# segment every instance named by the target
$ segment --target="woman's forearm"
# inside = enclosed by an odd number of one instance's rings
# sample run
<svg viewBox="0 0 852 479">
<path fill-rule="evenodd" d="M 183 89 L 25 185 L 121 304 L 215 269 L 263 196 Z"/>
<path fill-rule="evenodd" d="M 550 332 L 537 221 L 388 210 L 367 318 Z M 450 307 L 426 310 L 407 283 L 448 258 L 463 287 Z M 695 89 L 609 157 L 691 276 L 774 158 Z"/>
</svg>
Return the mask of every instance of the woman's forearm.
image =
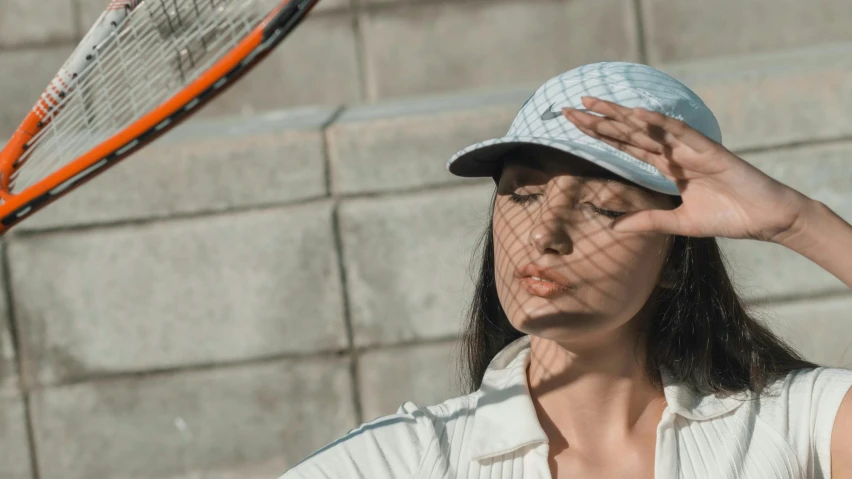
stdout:
<svg viewBox="0 0 852 479">
<path fill-rule="evenodd" d="M 852 226 L 823 203 L 812 199 L 807 202 L 793 231 L 778 243 L 791 249 L 808 258 L 832 274 L 852 289 Z"/>
</svg>

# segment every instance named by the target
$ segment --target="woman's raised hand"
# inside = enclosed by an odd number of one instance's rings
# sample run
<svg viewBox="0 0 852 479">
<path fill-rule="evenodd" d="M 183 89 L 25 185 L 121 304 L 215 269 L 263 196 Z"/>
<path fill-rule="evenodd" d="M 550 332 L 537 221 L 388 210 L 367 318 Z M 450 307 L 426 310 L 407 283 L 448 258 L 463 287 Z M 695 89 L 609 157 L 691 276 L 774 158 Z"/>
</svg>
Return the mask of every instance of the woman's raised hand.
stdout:
<svg viewBox="0 0 852 479">
<path fill-rule="evenodd" d="M 604 117 L 570 108 L 563 109 L 563 114 L 583 132 L 652 165 L 679 187 L 683 204 L 672 210 L 648 210 L 629 213 L 612 224 L 615 231 L 653 232 L 700 237 L 746 238 L 778 242 L 794 230 L 810 200 L 803 194 L 772 178 L 680 120 L 639 108 L 627 108 L 611 102 L 591 97 L 583 97 L 584 106 Z"/>
</svg>

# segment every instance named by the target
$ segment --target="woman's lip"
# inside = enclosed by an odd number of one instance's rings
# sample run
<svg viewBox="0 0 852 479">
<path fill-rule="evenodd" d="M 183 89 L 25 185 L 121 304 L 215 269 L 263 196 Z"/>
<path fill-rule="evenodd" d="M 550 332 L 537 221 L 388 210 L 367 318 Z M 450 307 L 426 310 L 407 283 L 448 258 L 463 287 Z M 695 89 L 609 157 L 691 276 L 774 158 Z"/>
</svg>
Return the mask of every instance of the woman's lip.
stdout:
<svg viewBox="0 0 852 479">
<path fill-rule="evenodd" d="M 527 292 L 533 295 L 545 298 L 550 298 L 558 296 L 567 292 L 570 288 L 550 281 L 537 279 L 530 277 L 525 277 L 520 279 L 521 284 Z"/>
<path fill-rule="evenodd" d="M 558 286 L 568 288 L 571 286 L 571 282 L 565 277 L 558 273 L 554 268 L 539 266 L 533 263 L 528 263 L 517 270 L 515 274 L 516 278 L 523 279 L 521 278 L 533 277 L 552 282 Z"/>
</svg>

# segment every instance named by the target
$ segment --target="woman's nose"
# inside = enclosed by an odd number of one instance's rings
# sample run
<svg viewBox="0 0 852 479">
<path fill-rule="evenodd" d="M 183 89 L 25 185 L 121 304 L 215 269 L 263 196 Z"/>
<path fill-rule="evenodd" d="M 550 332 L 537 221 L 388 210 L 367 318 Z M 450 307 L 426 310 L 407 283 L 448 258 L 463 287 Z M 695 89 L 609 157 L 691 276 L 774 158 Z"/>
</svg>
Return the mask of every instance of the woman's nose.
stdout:
<svg viewBox="0 0 852 479">
<path fill-rule="evenodd" d="M 573 243 L 566 227 L 568 220 L 566 212 L 566 208 L 558 208 L 554 205 L 550 205 L 546 203 L 542 205 L 542 210 L 530 231 L 529 236 L 529 244 L 533 246 L 542 254 L 551 253 L 556 253 L 561 255 L 570 254 L 573 248 Z"/>
</svg>

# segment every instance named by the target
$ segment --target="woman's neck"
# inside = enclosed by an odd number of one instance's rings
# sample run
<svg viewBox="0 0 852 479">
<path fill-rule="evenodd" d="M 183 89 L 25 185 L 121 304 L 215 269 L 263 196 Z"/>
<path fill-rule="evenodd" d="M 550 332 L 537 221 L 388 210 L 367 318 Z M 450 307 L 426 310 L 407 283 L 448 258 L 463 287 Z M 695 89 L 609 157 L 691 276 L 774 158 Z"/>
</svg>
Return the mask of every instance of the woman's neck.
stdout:
<svg viewBox="0 0 852 479">
<path fill-rule="evenodd" d="M 621 335 L 613 334 L 598 341 L 584 340 L 582 345 L 561 344 L 551 340 L 534 336 L 530 338 L 531 349 L 527 371 L 527 378 L 532 398 L 541 424 L 550 441 L 551 454 L 569 448 L 588 457 L 598 452 L 621 450 L 636 441 L 646 441 L 654 437 L 665 406 L 663 391 L 652 384 L 645 371 L 644 351 L 635 349 L 644 342 L 636 340 L 636 332 L 624 331 Z"/>
</svg>

